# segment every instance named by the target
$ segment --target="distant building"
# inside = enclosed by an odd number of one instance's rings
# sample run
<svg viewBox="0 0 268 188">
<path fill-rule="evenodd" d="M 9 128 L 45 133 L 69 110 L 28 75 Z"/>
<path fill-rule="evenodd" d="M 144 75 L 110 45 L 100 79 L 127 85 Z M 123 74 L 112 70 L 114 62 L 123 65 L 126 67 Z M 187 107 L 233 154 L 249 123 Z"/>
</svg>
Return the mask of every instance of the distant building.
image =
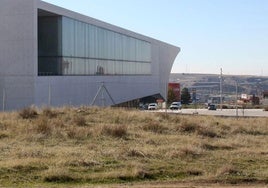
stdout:
<svg viewBox="0 0 268 188">
<path fill-rule="evenodd" d="M 241 94 L 241 99 L 243 99 L 248 100 L 249 98 L 248 94 Z"/>
<path fill-rule="evenodd" d="M 140 34 L 59 7 L 39 0 L 0 0 L 0 107 L 4 110 L 18 109 L 32 105 L 40 106 L 87 105 L 107 106 L 124 104 L 144 98 L 153 99 L 166 98 L 166 86 L 174 60 L 179 52 L 180 48 Z"/>
<path fill-rule="evenodd" d="M 265 105 L 268 105 L 268 91 L 264 91 L 263 94 L 263 99 L 262 103 Z"/>
<path fill-rule="evenodd" d="M 180 83 L 169 83 L 168 88 L 171 89 L 175 97 L 175 101 L 181 101 L 181 92 Z"/>
<path fill-rule="evenodd" d="M 211 104 L 220 104 L 221 100 L 221 97 L 219 96 L 210 96 L 208 100 L 208 103 Z M 223 96 L 222 98 L 223 102 L 225 99 Z"/>
<path fill-rule="evenodd" d="M 260 98 L 254 95 L 253 94 L 250 98 L 251 104 L 254 105 L 259 105 L 260 103 Z"/>
</svg>

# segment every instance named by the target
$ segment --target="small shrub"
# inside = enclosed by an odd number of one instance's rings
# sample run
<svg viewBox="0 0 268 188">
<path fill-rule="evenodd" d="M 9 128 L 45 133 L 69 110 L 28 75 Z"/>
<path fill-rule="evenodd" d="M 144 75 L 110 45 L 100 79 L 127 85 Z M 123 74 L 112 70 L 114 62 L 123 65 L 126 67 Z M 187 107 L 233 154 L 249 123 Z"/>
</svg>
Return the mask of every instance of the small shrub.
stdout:
<svg viewBox="0 0 268 188">
<path fill-rule="evenodd" d="M 181 151 L 181 155 L 184 156 L 195 156 L 197 154 L 196 151 L 192 150 L 194 149 L 188 148 L 183 148 Z"/>
<path fill-rule="evenodd" d="M 115 116 L 113 120 L 114 122 L 112 123 L 116 124 L 120 124 L 120 116 L 116 116 L 116 118 Z"/>
<path fill-rule="evenodd" d="M 0 132 L 0 140 L 5 138 L 9 137 L 9 135 L 3 132 Z"/>
<path fill-rule="evenodd" d="M 40 118 L 39 120 L 38 118 L 36 130 L 37 132 L 38 133 L 46 135 L 51 135 L 52 131 L 52 127 L 49 123 L 48 119 L 46 118 Z"/>
<path fill-rule="evenodd" d="M 127 174 L 123 175 L 125 174 L 118 176 L 118 178 L 119 180 L 128 182 L 138 180 L 142 180 L 146 179 L 155 180 L 157 175 L 159 174 L 150 173 L 145 170 L 141 169 L 137 169 L 131 174 Z"/>
<path fill-rule="evenodd" d="M 142 152 L 134 149 L 132 149 L 128 151 L 128 156 L 133 157 L 140 157 L 144 158 L 145 156 L 146 155 Z"/>
<path fill-rule="evenodd" d="M 57 113 L 50 108 L 44 108 L 42 112 L 43 115 L 49 118 L 53 118 L 57 117 Z"/>
<path fill-rule="evenodd" d="M 157 117 L 159 118 L 159 121 L 168 120 L 170 119 L 170 115 L 166 113 L 157 113 Z"/>
<path fill-rule="evenodd" d="M 170 116 L 170 121 L 173 123 L 181 123 L 182 121 L 182 117 L 180 116 Z"/>
<path fill-rule="evenodd" d="M 19 116 L 24 119 L 31 119 L 36 118 L 38 114 L 35 108 L 33 107 L 28 107 L 23 109 L 19 112 Z"/>
<path fill-rule="evenodd" d="M 148 123 L 143 126 L 143 130 L 148 131 L 150 131 L 156 133 L 164 133 L 165 129 L 166 130 L 168 129 L 166 128 L 162 125 L 157 122 L 152 122 Z"/>
<path fill-rule="evenodd" d="M 81 116 L 75 116 L 73 119 L 73 123 L 78 126 L 86 126 L 86 121 L 85 117 L 80 115 Z"/>
<path fill-rule="evenodd" d="M 79 180 L 69 175 L 68 175 L 62 174 L 64 175 L 54 175 L 46 176 L 44 179 L 45 182 L 54 183 L 67 183 L 74 182 L 78 182 Z"/>
<path fill-rule="evenodd" d="M 150 123 L 154 122 L 154 121 L 153 117 L 144 116 L 141 120 L 141 122 L 146 123 Z"/>
<path fill-rule="evenodd" d="M 212 138 L 221 137 L 219 135 L 212 130 L 208 129 L 210 128 L 204 127 L 200 127 L 197 132 L 198 135 L 206 137 Z"/>
<path fill-rule="evenodd" d="M 0 130 L 7 130 L 7 126 L 8 127 L 6 123 L 0 122 Z"/>
<path fill-rule="evenodd" d="M 207 143 L 203 143 L 201 146 L 202 149 L 209 150 L 230 150 L 235 149 L 231 146 L 225 145 L 218 144 L 220 145 L 215 145 Z"/>
<path fill-rule="evenodd" d="M 241 126 L 240 126 L 236 128 L 231 132 L 234 134 L 246 134 L 247 132 L 247 130 Z"/>
<path fill-rule="evenodd" d="M 204 145 L 203 143 L 201 147 L 206 150 L 216 150 L 220 148 L 217 146 L 206 143 L 204 143 Z"/>
<path fill-rule="evenodd" d="M 262 132 L 251 127 L 252 128 L 246 128 L 239 126 L 241 127 L 236 128 L 233 132 L 233 134 L 243 134 L 256 136 L 261 135 L 267 135 L 268 133 L 264 132 Z"/>
<path fill-rule="evenodd" d="M 186 174 L 190 176 L 199 176 L 203 175 L 203 171 L 194 169 L 190 169 L 186 171 Z"/>
<path fill-rule="evenodd" d="M 57 119 L 52 119 L 51 122 L 52 125 L 54 125 L 54 127 L 58 128 L 62 128 L 65 127 L 64 121 L 62 119 L 56 118 Z"/>
<path fill-rule="evenodd" d="M 96 161 L 79 160 L 75 160 L 67 163 L 66 164 L 67 166 L 78 167 L 88 167 L 86 168 L 92 167 L 99 166 L 102 164 Z"/>
<path fill-rule="evenodd" d="M 24 173 L 32 173 L 36 171 L 40 171 L 47 170 L 48 168 L 47 166 L 39 165 L 41 164 L 37 165 L 30 164 L 28 165 L 17 165 L 12 168 L 12 170 L 16 171 L 18 174 L 18 172 L 26 174 Z"/>
<path fill-rule="evenodd" d="M 88 129 L 79 127 L 71 126 L 73 127 L 68 128 L 67 132 L 67 136 L 71 139 L 76 139 L 78 140 L 85 139 L 90 136 L 91 136 L 91 134 Z"/>
<path fill-rule="evenodd" d="M 233 166 L 231 165 L 226 165 L 224 166 L 219 169 L 218 168 L 217 175 L 219 176 L 234 175 L 239 175 L 242 173 Z"/>
<path fill-rule="evenodd" d="M 147 171 L 146 171 L 143 169 L 136 169 L 134 172 L 134 176 L 138 178 L 139 179 L 143 179 L 151 177 L 150 176 Z"/>
<path fill-rule="evenodd" d="M 199 148 L 189 147 L 185 147 L 181 149 L 180 152 L 180 157 L 186 157 L 195 158 L 201 155 L 201 150 Z"/>
<path fill-rule="evenodd" d="M 121 125 L 113 125 L 109 126 L 107 125 L 102 128 L 102 133 L 107 135 L 109 136 L 121 138 L 127 135 L 127 126 Z"/>
<path fill-rule="evenodd" d="M 199 129 L 199 125 L 195 124 L 197 123 L 191 122 L 184 122 L 179 126 L 177 127 L 177 131 L 178 130 L 181 132 L 188 133 L 192 133 Z"/>
</svg>

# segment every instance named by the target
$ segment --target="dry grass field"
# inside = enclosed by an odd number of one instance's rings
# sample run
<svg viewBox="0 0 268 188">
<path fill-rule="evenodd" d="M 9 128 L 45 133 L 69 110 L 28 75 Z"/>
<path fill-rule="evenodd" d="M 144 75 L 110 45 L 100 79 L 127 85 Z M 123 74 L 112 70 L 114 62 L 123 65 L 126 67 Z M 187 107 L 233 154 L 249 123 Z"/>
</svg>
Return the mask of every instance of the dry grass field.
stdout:
<svg viewBox="0 0 268 188">
<path fill-rule="evenodd" d="M 89 108 L 85 107 L 75 108 L 66 107 L 57 109 L 46 108 L 42 109 L 28 108 L 18 112 L 0 113 L 0 187 L 78 187 L 95 186 L 138 185 L 147 185 L 162 184 L 172 186 L 168 182 L 182 183 L 235 185 L 267 185 L 268 181 L 268 118 L 249 118 L 241 119 L 204 116 L 197 116 L 169 115 L 157 113 L 148 113 L 134 110 L 107 108 Z"/>
</svg>

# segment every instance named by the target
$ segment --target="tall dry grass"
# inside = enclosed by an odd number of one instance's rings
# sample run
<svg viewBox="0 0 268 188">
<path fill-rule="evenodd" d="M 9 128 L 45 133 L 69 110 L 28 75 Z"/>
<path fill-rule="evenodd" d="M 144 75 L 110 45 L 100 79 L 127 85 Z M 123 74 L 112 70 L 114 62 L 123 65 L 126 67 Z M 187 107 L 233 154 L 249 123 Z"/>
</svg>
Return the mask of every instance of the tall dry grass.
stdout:
<svg viewBox="0 0 268 188">
<path fill-rule="evenodd" d="M 0 113 L 0 186 L 21 186 L 28 187 L 37 185 L 49 186 L 55 183 L 69 185 L 89 183 L 96 184 L 103 184 L 152 180 L 165 181 L 169 180 L 220 182 L 230 183 L 253 182 L 268 182 L 268 165 L 267 161 L 268 153 L 268 118 L 248 118 L 242 119 L 213 117 L 209 116 L 196 116 L 170 115 L 112 108 L 90 108 L 86 107 L 74 108 L 67 107 L 61 108 L 48 108 L 38 109 L 31 107 L 18 112 L 6 113 Z"/>
</svg>

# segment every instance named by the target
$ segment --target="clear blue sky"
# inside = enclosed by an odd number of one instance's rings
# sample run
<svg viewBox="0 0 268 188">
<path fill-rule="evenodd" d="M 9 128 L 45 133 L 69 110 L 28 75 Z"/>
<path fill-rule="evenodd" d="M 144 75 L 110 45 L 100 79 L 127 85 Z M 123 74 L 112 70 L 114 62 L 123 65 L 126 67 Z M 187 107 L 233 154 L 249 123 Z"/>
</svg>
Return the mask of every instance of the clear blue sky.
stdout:
<svg viewBox="0 0 268 188">
<path fill-rule="evenodd" d="M 173 66 L 172 72 L 183 73 L 220 73 L 220 68 L 222 68 L 224 74 L 230 74 L 257 75 L 268 76 L 268 0 L 43 0 L 45 1 L 83 14 L 139 33 L 177 46 L 181 48 L 181 52 L 178 56 Z"/>
</svg>

